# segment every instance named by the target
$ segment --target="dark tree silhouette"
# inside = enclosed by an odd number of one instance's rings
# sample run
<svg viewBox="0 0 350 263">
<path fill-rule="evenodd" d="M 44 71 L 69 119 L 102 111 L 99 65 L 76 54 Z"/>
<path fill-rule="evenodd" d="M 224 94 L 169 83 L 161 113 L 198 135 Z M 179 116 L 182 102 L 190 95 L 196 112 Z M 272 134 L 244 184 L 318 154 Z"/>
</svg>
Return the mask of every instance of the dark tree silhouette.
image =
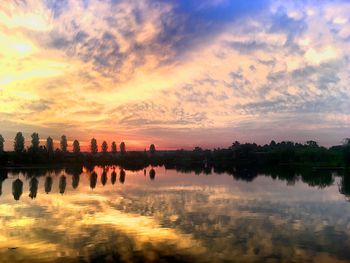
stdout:
<svg viewBox="0 0 350 263">
<path fill-rule="evenodd" d="M 53 180 L 51 176 L 47 176 L 45 180 L 45 191 L 47 195 L 49 192 L 51 192 L 52 188 Z"/>
<path fill-rule="evenodd" d="M 111 145 L 111 151 L 113 154 L 117 153 L 117 146 L 114 140 Z"/>
<path fill-rule="evenodd" d="M 125 180 L 125 178 L 126 174 L 124 170 L 123 169 L 120 171 L 120 175 L 119 179 L 120 183 L 124 184 Z"/>
<path fill-rule="evenodd" d="M 90 185 L 91 189 L 94 189 L 96 187 L 97 181 L 97 175 L 95 171 L 93 171 L 90 176 Z"/>
<path fill-rule="evenodd" d="M 107 182 L 107 174 L 106 170 L 103 170 L 103 172 L 101 176 L 101 182 L 103 186 L 105 186 Z"/>
<path fill-rule="evenodd" d="M 68 141 L 67 143 L 67 138 L 64 134 L 63 136 L 62 134 L 60 143 L 61 151 L 65 153 L 67 152 Z"/>
<path fill-rule="evenodd" d="M 105 153 L 103 154 L 107 153 L 108 147 L 108 145 L 106 141 L 103 141 L 101 148 L 103 153 Z"/>
<path fill-rule="evenodd" d="M 22 153 L 24 150 L 24 145 L 25 141 L 24 137 L 21 132 L 18 132 L 15 137 L 14 142 L 14 151 L 17 153 Z"/>
<path fill-rule="evenodd" d="M 121 142 L 120 145 L 119 149 L 120 147 L 120 152 L 121 154 L 125 154 L 126 152 L 126 146 L 124 142 Z"/>
<path fill-rule="evenodd" d="M 111 182 L 113 186 L 115 184 L 117 175 L 115 171 L 113 169 L 113 172 L 111 174 Z"/>
<path fill-rule="evenodd" d="M 345 138 L 343 142 L 343 156 L 344 162 L 346 167 L 349 167 L 350 165 L 350 138 Z"/>
<path fill-rule="evenodd" d="M 73 145 L 73 151 L 75 154 L 79 154 L 80 152 L 80 145 L 78 140 L 74 140 Z"/>
<path fill-rule="evenodd" d="M 30 189 L 29 197 L 32 199 L 36 198 L 37 194 L 39 181 L 38 180 L 36 177 L 35 177 L 31 178 L 31 179 L 29 183 L 29 191 Z"/>
<path fill-rule="evenodd" d="M 94 138 L 91 139 L 90 147 L 91 153 L 96 154 L 98 151 L 97 140 Z"/>
<path fill-rule="evenodd" d="M 59 190 L 61 194 L 64 194 L 66 187 L 66 176 L 64 175 L 62 175 L 59 180 Z"/>
<path fill-rule="evenodd" d="M 2 135 L 0 133 L 0 153 L 4 152 L 4 143 L 5 141 Z"/>
<path fill-rule="evenodd" d="M 46 148 L 49 154 L 53 154 L 54 150 L 53 139 L 50 137 L 48 137 L 46 141 Z"/>
<path fill-rule="evenodd" d="M 19 200 L 23 192 L 23 183 L 20 179 L 16 179 L 13 183 L 12 186 L 12 191 L 14 199 L 17 201 Z"/>
<path fill-rule="evenodd" d="M 318 147 L 318 143 L 315 141 L 310 140 L 306 142 L 306 145 L 312 147 Z"/>
<path fill-rule="evenodd" d="M 36 152 L 37 150 L 38 152 L 39 146 L 40 141 L 39 134 L 34 132 L 31 136 L 32 140 L 31 138 L 31 146 L 32 150 Z"/>
<path fill-rule="evenodd" d="M 149 152 L 152 154 L 155 154 L 156 150 L 155 145 L 153 144 L 151 144 L 149 148 Z"/>
<path fill-rule="evenodd" d="M 150 179 L 152 180 L 156 179 L 155 178 L 156 173 L 154 169 L 152 168 L 149 172 Z"/>
</svg>

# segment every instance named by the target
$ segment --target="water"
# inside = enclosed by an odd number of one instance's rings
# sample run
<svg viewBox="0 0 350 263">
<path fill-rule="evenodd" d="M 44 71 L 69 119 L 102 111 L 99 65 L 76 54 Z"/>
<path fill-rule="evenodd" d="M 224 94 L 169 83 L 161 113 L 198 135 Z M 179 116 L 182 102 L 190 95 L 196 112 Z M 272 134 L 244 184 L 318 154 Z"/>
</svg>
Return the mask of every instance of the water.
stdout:
<svg viewBox="0 0 350 263">
<path fill-rule="evenodd" d="M 73 169 L 38 172 L 34 170 L 15 172 L 2 172 L 0 204 L 0 262 L 211 262 L 350 262 L 350 204 L 344 194 L 344 179 L 331 173 L 326 178 L 325 183 L 318 179 L 306 181 L 298 175 L 287 181 L 261 175 L 246 181 L 228 174 L 207 174 L 183 173 L 159 167 L 150 173 L 150 168 L 137 172 L 127 171 L 121 172 L 119 168 L 110 167 L 104 170 L 100 167 L 94 167 L 95 174 L 85 170 Z"/>
</svg>

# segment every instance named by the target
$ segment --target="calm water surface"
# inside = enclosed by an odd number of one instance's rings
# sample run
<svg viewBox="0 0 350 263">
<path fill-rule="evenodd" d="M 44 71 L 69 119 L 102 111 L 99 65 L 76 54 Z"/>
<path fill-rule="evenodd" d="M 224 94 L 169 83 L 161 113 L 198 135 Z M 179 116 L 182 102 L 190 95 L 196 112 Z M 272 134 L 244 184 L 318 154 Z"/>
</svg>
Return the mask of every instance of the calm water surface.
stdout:
<svg viewBox="0 0 350 263">
<path fill-rule="evenodd" d="M 153 262 L 157 261 L 168 262 L 350 262 L 350 204 L 340 191 L 342 178 L 332 175 L 328 186 L 322 188 L 309 185 L 301 180 L 295 180 L 293 184 L 264 175 L 260 175 L 250 182 L 239 180 L 228 174 L 208 174 L 182 173 L 160 167 L 154 168 L 155 174 L 149 174 L 150 170 L 135 172 L 127 171 L 123 172 L 119 169 L 94 167 L 95 174 L 83 169 L 82 173 L 76 171 L 58 170 L 36 177 L 35 171 L 21 172 L 2 172 L 0 204 L 0 262 Z"/>
</svg>

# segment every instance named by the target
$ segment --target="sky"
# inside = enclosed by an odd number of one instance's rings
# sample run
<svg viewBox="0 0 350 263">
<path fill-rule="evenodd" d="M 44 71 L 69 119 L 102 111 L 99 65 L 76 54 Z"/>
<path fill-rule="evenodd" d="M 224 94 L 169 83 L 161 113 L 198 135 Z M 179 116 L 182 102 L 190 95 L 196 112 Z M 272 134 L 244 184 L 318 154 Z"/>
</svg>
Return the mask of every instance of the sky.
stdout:
<svg viewBox="0 0 350 263">
<path fill-rule="evenodd" d="M 233 141 L 267 143 L 273 139 L 277 141 L 288 140 L 303 142 L 312 139 L 326 146 L 340 144 L 344 138 L 350 137 L 350 25 L 350 2 L 338 0 L 281 1 L 275 0 L 168 0 L 6 0 L 0 2 L 0 133 L 6 138 L 5 147 L 12 148 L 15 133 L 22 130 L 29 144 L 31 133 L 38 132 L 43 144 L 49 135 L 58 143 L 61 134 L 67 135 L 70 144 L 75 138 L 80 141 L 82 149 L 87 148 L 91 138 L 95 137 L 100 145 L 104 139 L 109 143 L 125 141 L 128 149 L 145 149 L 153 142 L 158 149 L 192 148 L 197 145 L 205 148 L 228 147 Z"/>
</svg>

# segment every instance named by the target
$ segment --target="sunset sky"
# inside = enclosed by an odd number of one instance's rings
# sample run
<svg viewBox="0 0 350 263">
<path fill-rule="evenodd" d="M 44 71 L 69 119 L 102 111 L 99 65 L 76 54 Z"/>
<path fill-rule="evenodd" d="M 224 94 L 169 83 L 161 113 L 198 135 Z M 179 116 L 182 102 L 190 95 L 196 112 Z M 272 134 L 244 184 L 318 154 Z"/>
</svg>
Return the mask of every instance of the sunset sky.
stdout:
<svg viewBox="0 0 350 263">
<path fill-rule="evenodd" d="M 267 143 L 271 140 L 292 140 L 300 142 L 312 139 L 326 146 L 340 144 L 343 138 L 350 137 L 350 2 L 345 0 L 324 1 L 212 0 L 105 0 L 2 0 L 0 6 L 0 132 L 5 137 L 7 150 L 12 148 L 14 135 L 21 130 L 29 143 L 31 132 L 38 132 L 43 143 L 48 136 L 54 137 L 56 144 L 63 133 L 71 141 L 78 138 L 84 150 L 93 136 L 101 146 L 102 140 L 121 142 L 125 141 L 128 149 L 145 149 L 153 142 L 158 149 L 192 148 L 197 145 L 208 148 L 229 146 L 233 141 Z"/>
</svg>

